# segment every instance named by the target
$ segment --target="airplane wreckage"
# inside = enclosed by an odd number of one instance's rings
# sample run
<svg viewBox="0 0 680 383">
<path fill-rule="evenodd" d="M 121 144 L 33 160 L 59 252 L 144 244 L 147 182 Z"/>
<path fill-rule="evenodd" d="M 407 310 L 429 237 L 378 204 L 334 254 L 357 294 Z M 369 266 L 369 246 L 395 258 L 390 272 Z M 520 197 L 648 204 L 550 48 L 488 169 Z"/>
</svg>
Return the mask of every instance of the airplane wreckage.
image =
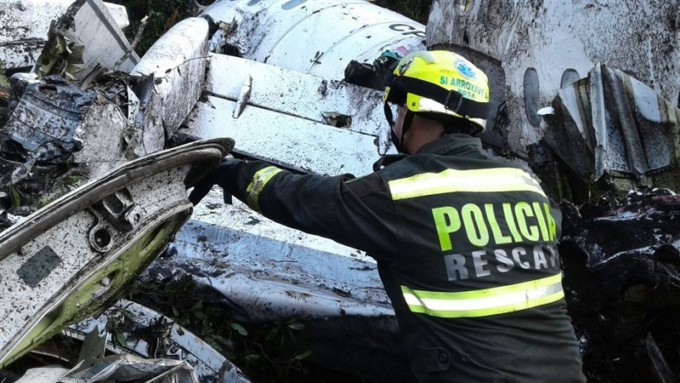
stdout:
<svg viewBox="0 0 680 383">
<path fill-rule="evenodd" d="M 427 26 L 362 0 L 259 0 L 217 1 L 172 27 L 140 58 L 120 29 L 128 24 L 119 7 L 96 0 L 56 1 L 8 0 L 1 16 L 0 57 L 6 76 L 0 76 L 0 275 L 5 292 L 0 299 L 0 380 L 26 382 L 160 381 L 165 382 L 248 382 L 250 378 L 213 346 L 172 320 L 181 313 L 163 313 L 122 297 L 136 279 L 164 286 L 187 277 L 195 286 L 196 300 L 228 308 L 230 319 L 244 324 L 294 320 L 309 340 L 306 360 L 360 381 L 412 381 L 398 342 L 398 327 L 373 261 L 362 252 L 272 223 L 239 203 L 225 204 L 216 190 L 195 207 L 189 203 L 186 190 L 226 155 L 265 159 L 296 172 L 365 175 L 381 155 L 392 152 L 381 107 L 382 77 L 396 59 L 418 49 L 450 49 L 468 57 L 489 75 L 493 108 L 483 140 L 488 151 L 526 161 L 554 200 L 561 201 L 564 231 L 560 246 L 568 305 L 579 339 L 588 381 L 680 381 L 680 196 L 680 111 L 676 102 L 680 93 L 680 49 L 676 43 L 680 27 L 680 4 L 665 1 L 571 2 L 547 1 L 525 5 L 503 0 L 433 1 Z M 12 369 L 30 355 L 61 362 L 62 367 Z M 68 353 L 54 344 L 55 336 L 81 342 L 77 352 Z"/>
</svg>

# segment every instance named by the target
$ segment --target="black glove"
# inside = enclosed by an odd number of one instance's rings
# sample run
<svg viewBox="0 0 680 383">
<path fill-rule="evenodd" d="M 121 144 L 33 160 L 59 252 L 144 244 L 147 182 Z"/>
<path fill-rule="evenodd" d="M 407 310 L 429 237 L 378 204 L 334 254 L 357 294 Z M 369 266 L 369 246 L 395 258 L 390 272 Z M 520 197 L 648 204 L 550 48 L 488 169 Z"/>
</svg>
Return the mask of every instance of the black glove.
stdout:
<svg viewBox="0 0 680 383">
<path fill-rule="evenodd" d="M 233 158 L 225 158 L 218 166 L 195 184 L 192 191 L 189 196 L 190 201 L 195 205 L 199 203 L 208 193 L 214 185 L 220 186 L 223 190 L 224 203 L 232 204 L 232 195 L 235 191 L 236 183 L 236 179 L 238 172 L 238 167 L 245 161 Z"/>
</svg>

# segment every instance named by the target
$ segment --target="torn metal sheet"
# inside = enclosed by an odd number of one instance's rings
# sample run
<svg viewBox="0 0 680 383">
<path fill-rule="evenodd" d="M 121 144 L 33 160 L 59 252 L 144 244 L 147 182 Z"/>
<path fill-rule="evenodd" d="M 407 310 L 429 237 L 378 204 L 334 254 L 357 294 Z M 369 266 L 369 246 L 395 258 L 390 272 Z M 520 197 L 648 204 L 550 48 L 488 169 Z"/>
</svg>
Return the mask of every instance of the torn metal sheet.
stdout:
<svg viewBox="0 0 680 383">
<path fill-rule="evenodd" d="M 427 26 L 427 48 L 451 49 L 469 58 L 489 75 L 493 107 L 500 109 L 496 119 L 488 122 L 493 129 L 506 131 L 507 145 L 513 152 L 524 153 L 528 145 L 537 143 L 542 136 L 540 108 L 550 103 L 560 89 L 585 76 L 597 62 L 605 62 L 610 66 L 631 74 L 669 100 L 677 100 L 680 88 L 680 47 L 677 43 L 679 5 L 677 1 L 656 0 L 641 2 L 636 0 L 614 1 L 544 1 L 527 3 L 516 1 L 488 0 L 459 1 L 435 0 L 432 5 Z"/>
<path fill-rule="evenodd" d="M 210 54 L 210 65 L 204 90 L 210 95 L 230 100 L 238 100 L 243 92 L 242 85 L 250 79 L 250 90 L 246 104 L 303 118 L 312 121 L 342 128 L 355 132 L 379 137 L 387 127 L 383 109 L 375 106 L 382 104 L 382 92 L 354 85 L 341 81 L 328 79 L 232 56 Z M 330 115 L 336 120 L 344 119 L 344 123 L 329 124 Z M 230 119 L 223 123 L 228 127 Z"/>
<path fill-rule="evenodd" d="M 58 382 L 68 373 L 69 369 L 63 367 L 51 366 L 46 367 L 34 368 L 28 370 L 20 379 L 14 383 L 22 383 L 45 382 L 54 383 Z"/>
<path fill-rule="evenodd" d="M 157 264 L 172 262 L 172 267 L 180 267 L 192 271 L 195 276 L 227 297 L 248 320 L 274 320 L 287 317 L 296 312 L 302 317 L 355 316 L 367 316 L 376 317 L 394 314 L 378 276 L 375 262 L 364 257 L 357 250 L 327 247 L 325 251 L 301 240 L 291 242 L 285 235 L 275 239 L 275 234 L 265 235 L 267 230 L 277 231 L 277 226 L 241 207 L 215 208 L 204 206 L 196 211 L 196 215 L 179 233 L 172 246 L 173 260 L 159 260 Z M 219 223 L 230 223 L 229 227 Z M 288 234 L 282 230 L 278 234 Z"/>
<path fill-rule="evenodd" d="M 209 23 L 203 18 L 188 18 L 176 24 L 158 40 L 153 45 L 131 72 L 132 76 L 143 78 L 153 77 L 153 83 L 152 94 L 149 94 L 149 101 L 145 108 L 144 119 L 141 130 L 146 131 L 155 126 L 164 127 L 166 136 L 171 136 L 185 119 L 200 97 L 203 87 L 207 65 Z M 224 68 L 225 71 L 231 71 L 231 68 Z"/>
<path fill-rule="evenodd" d="M 241 383 L 250 382 L 236 366 L 202 340 L 169 318 L 149 308 L 128 300 L 123 299 L 117 302 L 100 316 L 96 318 L 89 318 L 64 330 L 66 336 L 77 339 L 83 339 L 93 331 L 106 326 L 107 322 L 115 321 L 117 332 L 106 332 L 106 348 L 109 352 L 120 353 L 128 353 L 144 358 L 158 358 L 166 360 L 183 361 L 190 365 L 200 382 Z"/>
<path fill-rule="evenodd" d="M 203 11 L 202 15 L 229 26 L 215 34 L 212 41 L 214 50 L 235 52 L 241 57 L 335 80 L 343 80 L 345 67 L 353 60 L 371 63 L 387 49 L 404 55 L 409 52 L 424 49 L 425 26 L 409 18 L 366 1 L 348 0 L 316 0 L 312 1 L 252 0 L 223 1 L 213 3 Z"/>
<path fill-rule="evenodd" d="M 6 290 L 14 293 L 3 295 L 0 299 L 0 366 L 7 365 L 60 331 L 64 326 L 106 308 L 135 276 L 160 252 L 191 213 L 192 207 L 185 190 L 212 166 L 218 163 L 233 146 L 233 140 L 224 139 L 185 145 L 130 162 L 115 171 L 60 198 L 0 234 L 0 277 Z"/>
<path fill-rule="evenodd" d="M 4 62 L 8 68 L 17 68 L 32 67 L 35 63 L 46 42 L 51 22 L 63 15 L 74 0 L 4 0 L 3 5 L 3 10 L 0 14 L 0 58 L 0 62 Z M 121 4 L 103 3 L 118 27 L 122 29 L 130 25 L 126 9 Z"/>
<path fill-rule="evenodd" d="M 78 82 L 83 82 L 107 69 L 129 73 L 139 61 L 139 57 L 130 45 L 122 30 L 118 27 L 101 0 L 76 0 L 50 29 L 48 40 L 36 64 L 35 72 L 42 76 L 54 74 L 62 75 Z"/>
<path fill-rule="evenodd" d="M 161 359 L 149 359 L 137 357 L 130 355 L 117 355 L 105 357 L 97 361 L 93 367 L 76 373 L 70 373 L 60 379 L 61 383 L 123 382 L 136 381 L 147 383 L 200 383 L 191 366 L 185 361 Z"/>
<path fill-rule="evenodd" d="M 95 92 L 81 89 L 70 85 L 64 79 L 54 77 L 42 82 L 33 82 L 28 85 L 13 112 L 9 120 L 3 128 L 3 132 L 8 138 L 20 145 L 27 151 L 35 152 L 39 147 L 52 143 L 57 151 L 61 148 L 65 152 L 71 152 L 79 150 L 82 146 L 82 141 L 75 137 L 81 114 L 85 108 L 95 103 L 97 97 Z M 52 158 L 65 154 L 58 152 L 51 155 Z"/>
<path fill-rule="evenodd" d="M 246 106 L 238 119 L 233 119 L 232 112 L 237 106 L 236 101 L 210 96 L 203 102 L 199 102 L 188 118 L 188 127 L 178 130 L 179 133 L 203 139 L 228 136 L 238 141 L 237 152 L 276 163 L 285 167 L 301 169 L 312 173 L 334 175 L 349 173 L 357 175 L 367 174 L 371 171 L 373 162 L 379 158 L 375 136 L 358 133 L 342 128 L 337 128 L 321 123 L 250 105 Z"/>
<path fill-rule="evenodd" d="M 381 102 L 382 94 L 378 91 L 338 81 L 324 79 L 314 76 L 230 56 L 211 54 L 206 87 L 207 98 L 199 102 L 188 119 L 186 128 L 179 129 L 179 133 L 204 139 L 225 136 L 233 137 L 238 143 L 238 151 L 244 154 L 275 162 L 281 165 L 321 174 L 335 174 L 349 173 L 360 175 L 371 172 L 373 162 L 386 152 L 395 150 L 388 144 L 382 108 L 373 107 Z M 242 86 L 250 81 L 249 87 Z"/>
<path fill-rule="evenodd" d="M 4 155 L 0 158 L 0 167 L 3 171 L 0 177 L 0 189 L 13 196 L 12 207 L 31 206 L 34 210 L 86 181 L 98 178 L 136 156 L 147 154 L 146 149 L 162 149 L 163 140 L 154 144 L 127 140 L 136 127 L 130 125 L 123 109 L 127 106 L 127 113 L 135 113 L 127 102 L 131 95 L 125 78 L 100 76 L 97 91 L 81 88 L 71 85 L 61 77 L 54 76 L 38 81 L 28 76 L 13 76 L 13 90 L 20 94 L 6 124 L 0 128 L 0 149 Z M 149 129 L 147 136 L 154 137 Z"/>
<path fill-rule="evenodd" d="M 666 187 L 675 190 L 680 189 L 680 181 L 672 175 L 680 171 L 680 109 L 649 87 L 621 71 L 598 64 L 586 78 L 560 90 L 552 105 L 554 112 L 544 116 L 546 121 L 545 140 L 556 154 L 586 183 L 595 183 L 607 174 L 607 179 L 625 179 L 614 184 L 614 189 L 625 194 L 628 190 L 646 186 Z"/>
<path fill-rule="evenodd" d="M 215 192 L 208 195 L 196 208 L 191 220 L 181 229 L 165 256 L 156 260 L 143 275 L 144 279 L 162 284 L 188 275 L 196 284 L 202 300 L 226 306 L 234 313 L 232 319 L 248 323 L 265 323 L 292 318 L 305 325 L 305 336 L 311 339 L 312 361 L 328 368 L 355 373 L 361 370 L 361 376 L 372 379 L 394 381 L 407 381 L 411 375 L 399 342 L 398 328 L 392 307 L 379 278 L 375 261 L 355 249 L 342 246 L 332 241 L 287 228 L 254 213 L 236 201 L 234 205 L 224 206 L 221 202 L 221 194 Z"/>
<path fill-rule="evenodd" d="M 680 196 L 666 189 L 652 189 L 639 192 L 631 192 L 622 203 L 609 198 L 599 200 L 597 204 L 586 204 L 579 207 L 567 203 L 561 204 L 564 215 L 564 235 L 560 244 L 565 277 L 564 282 L 569 311 L 581 344 L 584 361 L 584 371 L 590 382 L 632 381 L 639 382 L 662 381 L 667 383 L 669 377 L 677 377 L 680 372 L 680 357 L 677 352 L 680 341 L 680 322 L 677 315 L 680 303 Z"/>
<path fill-rule="evenodd" d="M 108 383 L 133 381 L 143 383 L 200 383 L 194 375 L 191 366 L 184 361 L 144 359 L 130 355 L 113 355 L 101 359 L 92 367 L 84 371 L 77 372 L 61 367 L 43 367 L 30 369 L 15 383 L 31 383 L 35 382 L 48 383 L 92 383 L 101 382 Z"/>
</svg>

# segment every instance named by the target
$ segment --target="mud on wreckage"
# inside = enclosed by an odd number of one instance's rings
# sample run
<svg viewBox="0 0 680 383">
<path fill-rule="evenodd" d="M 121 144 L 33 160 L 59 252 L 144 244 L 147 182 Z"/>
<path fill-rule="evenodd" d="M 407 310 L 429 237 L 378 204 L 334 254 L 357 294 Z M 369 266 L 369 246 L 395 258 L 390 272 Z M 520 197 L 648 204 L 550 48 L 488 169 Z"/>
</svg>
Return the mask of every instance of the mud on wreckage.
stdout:
<svg viewBox="0 0 680 383">
<path fill-rule="evenodd" d="M 24 372 L 23 355 L 46 361 L 56 360 L 72 368 L 25 372 L 29 381 L 42 373 L 42 380 L 128 378 L 130 369 L 144 369 L 149 364 L 123 355 L 185 360 L 190 364 L 154 363 L 153 372 L 146 368 L 145 380 L 165 374 L 169 378 L 233 382 L 247 381 L 238 369 L 204 341 L 160 314 L 145 312 L 138 304 L 115 300 L 176 235 L 191 212 L 184 189 L 232 149 L 233 141 L 215 138 L 168 149 L 177 130 L 200 99 L 208 99 L 202 92 L 209 60 L 245 65 L 246 61 L 208 54 L 209 39 L 218 27 L 207 17 L 185 19 L 170 30 L 141 59 L 136 56 L 99 1 L 76 1 L 50 29 L 49 40 L 36 58 L 37 65 L 28 73 L 15 73 L 11 78 L 11 93 L 2 132 L 3 190 L 3 217 L 9 227 L 0 234 L 3 268 L 2 279 L 21 294 L 4 297 L 2 315 L 12 323 L 1 328 L 0 365 Z M 274 239 L 265 234 L 244 235 L 235 230 L 226 238 L 224 223 L 214 232 L 234 246 L 206 267 L 223 269 L 239 251 L 253 253 L 251 245 L 259 241 L 259 248 L 284 253 L 305 259 L 306 269 L 294 271 L 282 284 L 267 278 L 249 278 L 263 273 L 247 264 L 245 283 L 225 279 L 230 304 L 246 310 L 234 310 L 253 323 L 281 320 L 287 333 L 299 332 L 301 326 L 294 318 L 312 316 L 303 326 L 325 335 L 329 326 L 336 329 L 328 342 L 343 338 L 356 323 L 368 328 L 381 323 L 373 343 L 362 337 L 363 353 L 378 349 L 393 357 L 394 320 L 371 263 L 357 259 L 356 249 L 335 250 L 329 243 L 307 245 L 308 236 L 286 232 Z M 308 131 L 323 126 L 318 139 L 332 149 L 332 137 L 342 137 L 347 154 L 336 148 L 339 163 L 323 162 L 318 169 L 368 166 L 368 157 L 375 148 L 376 135 L 347 129 L 347 133 L 326 128 L 347 120 L 357 89 L 313 76 L 302 79 L 316 97 L 338 98 L 344 105 L 328 105 L 336 108 L 310 119 L 296 114 L 297 126 Z M 228 111 L 245 128 L 251 112 L 260 113 L 258 92 L 239 94 L 243 81 L 237 83 L 237 107 Z M 311 286 L 300 286 L 301 279 L 322 268 L 364 271 L 356 278 L 339 275 L 336 282 L 318 275 Z M 174 248 L 188 248 L 191 240 L 200 240 L 213 223 L 198 220 L 187 226 L 188 240 Z M 72 353 L 52 341 L 61 335 L 84 342 Z M 308 357 L 310 353 L 303 349 L 282 362 L 293 366 Z M 374 116 L 367 112 L 353 121 L 360 129 L 373 124 Z M 339 261 L 310 263 L 309 258 L 326 253 Z M 246 329 L 231 322 L 230 331 L 246 336 Z M 265 284 L 270 286 L 269 294 L 253 294 Z M 229 348 L 231 339 L 210 338 Z M 349 372 L 359 358 L 349 353 Z M 262 353 L 243 355 L 245 362 L 260 357 Z M 234 213 L 238 219 L 253 215 L 242 210 Z M 294 73 L 272 67 L 272 71 L 283 76 Z M 94 323 L 87 315 L 104 318 L 104 323 Z M 336 355 L 325 355 L 325 359 L 346 362 Z M 300 158 L 288 152 L 289 165 Z M 230 93 L 217 95 L 232 102 Z M 379 100 L 379 91 L 368 95 Z M 316 356 L 330 349 L 321 347 Z M 273 300 L 264 304 L 262 295 Z M 249 218 L 250 229 L 257 220 Z M 352 283 L 360 286 L 350 293 Z M 84 318 L 85 322 L 65 327 Z"/>
<path fill-rule="evenodd" d="M 569 308 L 581 342 L 587 376 L 592 381 L 677 381 L 680 373 L 678 307 L 680 230 L 678 224 L 679 111 L 672 102 L 680 89 L 678 74 L 679 50 L 666 40 L 677 30 L 677 6 L 668 2 L 625 2 L 616 8 L 594 2 L 575 5 L 552 2 L 524 7 L 499 1 L 465 3 L 434 1 L 427 27 L 400 18 L 392 32 L 404 32 L 389 50 L 400 54 L 422 46 L 452 49 L 467 55 L 490 74 L 494 110 L 484 142 L 490 150 L 526 159 L 554 198 L 563 201 L 564 226 L 561 247 Z M 90 1 L 77 1 L 62 20 L 44 53 L 49 66 L 40 77 L 13 75 L 9 94 L 0 90 L 0 117 L 2 121 L 2 216 L 9 228 L 0 235 L 3 241 L 36 226 L 19 221 L 45 203 L 47 210 L 65 206 L 89 185 L 101 185 L 117 166 L 140 167 L 147 155 L 168 156 L 166 138 L 205 139 L 227 135 L 236 139 L 240 153 L 319 173 L 368 172 L 373 159 L 388 146 L 377 131 L 383 119 L 355 100 L 380 100 L 380 92 L 343 81 L 344 63 L 357 58 L 363 76 L 380 73 L 379 51 L 347 58 L 344 50 L 326 52 L 307 27 L 287 39 L 308 38 L 310 56 L 291 56 L 273 42 L 272 20 L 292 21 L 291 11 L 308 21 L 321 16 L 310 1 L 279 9 L 266 2 L 217 2 L 200 17 L 184 20 L 158 41 L 150 54 L 138 59 L 123 38 L 100 39 L 112 44 L 93 61 L 84 39 L 95 34 L 76 27 Z M 152 215 L 135 185 L 127 185 L 81 212 L 83 247 L 108 256 L 100 259 L 125 259 L 117 241 L 153 227 L 178 233 L 165 255 L 146 268 L 158 252 L 150 251 L 136 270 L 147 269 L 143 278 L 159 285 L 188 278 L 204 301 L 224 308 L 246 324 L 294 317 L 293 329 L 304 328 L 316 347 L 304 359 L 369 380 L 382 376 L 370 365 L 404 366 L 393 316 L 372 264 L 355 251 L 277 228 L 240 206 L 221 207 L 221 196 L 212 196 L 188 218 L 183 187 L 165 191 L 167 205 Z M 74 298 L 66 301 L 47 300 L 27 326 L 20 320 L 4 339 L 19 346 L 16 335 L 42 340 L 78 318 L 93 301 L 96 313 L 109 306 L 106 325 L 89 319 L 65 332 L 96 348 L 137 353 L 164 350 L 153 355 L 188 360 L 201 375 L 228 381 L 244 379 L 230 362 L 217 354 L 192 354 L 186 344 L 209 347 L 196 338 L 182 344 L 186 330 L 174 328 L 166 318 L 122 300 L 112 306 L 121 286 L 110 264 L 86 284 L 71 286 Z M 35 292 L 43 287 L 37 275 L 49 278 L 67 258 L 57 247 L 37 246 L 32 261 L 15 265 L 15 274 Z M 228 143 L 212 142 L 205 159 L 209 163 L 231 149 Z M 267 131 L 272 121 L 285 121 L 291 132 L 274 140 Z M 167 169 L 188 186 L 193 176 L 190 170 Z M 408 372 L 395 367 L 390 381 L 409 381 Z M 149 233 L 147 248 L 162 249 L 166 244 Z M 344 7 L 347 23 L 357 22 L 355 5 Z M 33 332 L 36 323 L 51 323 L 46 332 Z M 257 45 L 247 38 L 261 27 Z M 36 264 L 52 266 L 27 273 Z M 636 44 L 628 44 L 632 36 L 644 36 Z M 649 66 L 634 58 L 651 57 Z M 567 59 L 560 52 L 566 46 L 571 49 Z M 237 325 L 228 330 L 247 335 Z M 545 79 L 560 79 L 559 83 L 541 83 Z M 43 348 L 34 351 L 60 356 Z M 89 363 L 100 354 L 89 352 Z M 229 340 L 216 339 L 229 349 Z M 351 343 L 360 331 L 361 342 Z"/>
</svg>

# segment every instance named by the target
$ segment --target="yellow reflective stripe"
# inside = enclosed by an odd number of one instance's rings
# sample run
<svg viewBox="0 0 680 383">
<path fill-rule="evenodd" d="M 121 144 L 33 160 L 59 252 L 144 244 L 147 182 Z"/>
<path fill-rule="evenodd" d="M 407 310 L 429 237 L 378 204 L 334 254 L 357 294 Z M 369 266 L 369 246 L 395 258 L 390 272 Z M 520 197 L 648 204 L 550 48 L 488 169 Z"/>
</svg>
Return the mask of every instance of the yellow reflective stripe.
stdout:
<svg viewBox="0 0 680 383">
<path fill-rule="evenodd" d="M 543 190 L 535 179 L 521 169 L 513 168 L 491 168 L 486 169 L 462 170 L 448 169 L 438 173 L 425 173 L 406 178 L 393 180 L 388 182 L 393 200 L 399 200 L 453 192 L 496 192 L 527 191 L 537 193 L 545 197 Z"/>
<path fill-rule="evenodd" d="M 437 317 L 448 318 L 473 317 L 487 316 L 517 311 L 531 308 L 554 302 L 565 297 L 561 282 L 562 274 L 557 274 L 552 276 L 527 282 L 506 286 L 487 289 L 463 292 L 436 292 L 413 290 L 405 286 L 401 286 L 402 293 L 411 311 Z"/>
<path fill-rule="evenodd" d="M 273 166 L 268 166 L 258 171 L 254 174 L 252 179 L 246 190 L 246 202 L 253 210 L 259 211 L 259 195 L 263 189 L 266 184 L 270 181 L 272 177 L 282 170 L 278 168 Z"/>
</svg>

